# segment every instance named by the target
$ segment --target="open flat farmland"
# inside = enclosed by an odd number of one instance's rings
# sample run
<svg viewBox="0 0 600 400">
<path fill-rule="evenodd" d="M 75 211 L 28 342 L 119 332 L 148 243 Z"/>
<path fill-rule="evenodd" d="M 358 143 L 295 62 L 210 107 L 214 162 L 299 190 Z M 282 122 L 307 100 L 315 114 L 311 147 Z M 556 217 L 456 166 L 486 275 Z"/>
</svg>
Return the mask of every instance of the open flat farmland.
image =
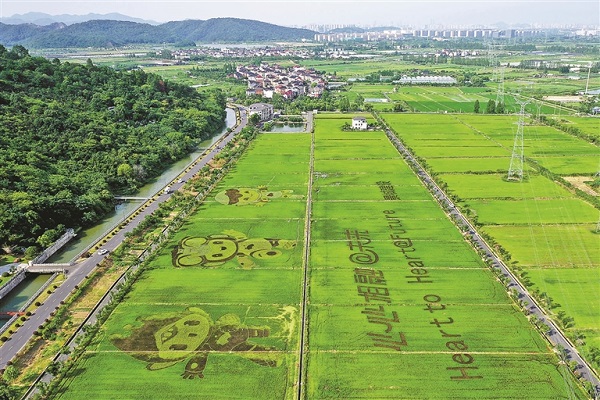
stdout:
<svg viewBox="0 0 600 400">
<path fill-rule="evenodd" d="M 594 136 L 600 139 L 600 117 L 585 117 L 567 116 L 554 118 L 560 123 L 577 128 L 582 132 L 588 135 Z"/>
<path fill-rule="evenodd" d="M 398 398 L 489 398 L 550 397 L 559 398 L 580 395 L 545 343 L 507 296 L 506 291 L 467 244 L 433 199 L 428 195 L 403 160 L 387 158 L 387 150 L 382 149 L 380 161 L 373 158 L 371 146 L 380 146 L 386 141 L 383 132 L 343 132 L 339 130 L 344 122 L 319 118 L 316 123 L 310 273 L 309 342 L 306 398 Z M 368 159 L 340 158 L 339 152 L 331 149 L 340 136 L 360 140 Z"/>
<path fill-rule="evenodd" d="M 599 147 L 551 127 L 543 126 L 528 125 L 524 129 L 525 133 L 524 138 L 525 156 L 534 160 L 554 173 L 561 175 L 579 175 L 586 174 L 590 176 L 598 172 L 599 164 L 598 156 L 600 152 Z M 495 142 L 511 151 L 516 130 L 516 116 L 488 116 L 484 117 L 471 115 L 467 116 L 462 115 L 457 117 L 461 122 L 486 135 Z"/>
<path fill-rule="evenodd" d="M 580 388 L 547 344 L 505 292 L 503 287 L 457 230 L 389 142 L 383 132 L 344 132 L 340 127 L 352 117 L 338 114 L 317 117 L 315 134 L 261 134 L 229 173 L 157 256 L 102 327 L 100 335 L 63 384 L 60 399 L 103 398 L 152 399 L 179 398 L 210 399 L 297 399 L 360 398 L 422 399 L 427 398 L 583 398 Z M 305 219 L 308 205 L 311 209 L 310 225 Z M 307 226 L 311 228 L 308 244 L 304 240 Z"/>
<path fill-rule="evenodd" d="M 401 117 L 402 123 L 398 122 L 396 132 L 401 135 L 407 133 L 403 139 L 409 147 L 414 148 L 419 156 L 425 158 L 432 166 L 438 162 L 439 169 L 434 168 L 436 172 L 492 172 L 488 165 L 494 157 L 496 166 L 502 159 L 506 160 L 504 169 L 508 170 L 516 129 L 517 115 L 498 116 L 490 115 L 483 116 L 473 115 L 431 115 L 423 116 L 416 114 L 405 115 L 397 114 L 387 114 L 385 119 L 394 125 Z M 598 170 L 598 158 L 599 150 L 597 146 L 551 127 L 535 125 L 525 125 L 524 148 L 525 157 L 534 161 L 556 174 L 565 176 L 574 175 L 594 175 Z M 469 170 L 463 165 L 454 162 L 453 158 L 471 158 L 472 166 Z M 481 161 L 484 165 L 478 166 Z"/>
<path fill-rule="evenodd" d="M 173 237 L 104 325 L 99 340 L 65 383 L 61 399 L 101 398 L 106 399 L 294 399 L 296 392 L 294 387 L 298 374 L 298 354 L 299 306 L 301 298 L 305 216 L 310 151 L 310 134 L 264 134 L 259 136 L 229 174 L 219 184 L 200 208 Z"/>
<path fill-rule="evenodd" d="M 567 335 L 575 335 L 576 331 L 585 331 L 586 340 L 580 343 L 583 354 L 600 342 L 600 297 L 598 287 L 600 268 L 600 236 L 594 232 L 598 218 L 598 210 L 562 186 L 541 175 L 531 165 L 526 168 L 527 179 L 522 182 L 508 182 L 504 179 L 508 169 L 516 120 L 515 116 L 437 115 L 389 115 L 384 117 L 403 140 L 448 187 L 447 191 L 458 199 L 461 207 L 469 210 L 483 231 L 507 251 L 513 261 L 526 272 L 531 291 L 545 294 L 554 300 L 553 315 L 563 312 L 575 322 L 566 328 Z M 557 174 L 592 175 L 598 168 L 598 147 L 553 128 L 525 125 L 524 129 L 525 143 L 525 156 Z M 474 149 L 484 149 L 466 132 L 461 130 L 461 125 L 506 151 L 506 157 L 470 157 Z M 454 146 L 443 146 L 432 151 L 431 141 L 444 139 L 455 132 L 460 132 L 456 138 Z M 452 133 L 444 133 L 444 121 Z"/>
<path fill-rule="evenodd" d="M 480 112 L 484 113 L 489 99 L 496 101 L 496 86 L 483 88 L 465 87 L 409 86 L 398 86 L 397 91 L 388 94 L 391 100 L 401 100 L 406 101 L 416 112 L 453 112 L 472 113 L 474 110 L 474 105 L 477 100 L 480 104 Z M 505 95 L 505 103 L 506 111 L 510 113 L 519 111 L 519 106 L 516 102 L 514 96 Z M 541 113 L 548 114 L 553 114 L 559 112 L 556 108 L 549 104 L 543 104 L 540 108 Z M 537 113 L 537 106 L 531 104 L 526 107 L 527 112 Z"/>
</svg>

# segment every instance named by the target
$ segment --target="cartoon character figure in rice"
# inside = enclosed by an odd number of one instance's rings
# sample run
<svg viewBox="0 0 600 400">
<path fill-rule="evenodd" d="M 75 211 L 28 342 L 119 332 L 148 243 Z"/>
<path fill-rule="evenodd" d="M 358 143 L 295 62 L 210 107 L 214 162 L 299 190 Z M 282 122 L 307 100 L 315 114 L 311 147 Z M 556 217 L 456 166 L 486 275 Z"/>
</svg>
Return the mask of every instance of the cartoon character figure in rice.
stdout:
<svg viewBox="0 0 600 400">
<path fill-rule="evenodd" d="M 146 362 L 147 370 L 158 370 L 170 367 L 187 360 L 181 376 L 186 379 L 204 378 L 203 372 L 208 361 L 210 352 L 232 352 L 261 366 L 274 367 L 278 366 L 278 359 L 274 348 L 252 343 L 250 339 L 268 337 L 270 333 L 269 326 L 247 326 L 241 323 L 240 318 L 234 314 L 226 314 L 222 316 L 214 323 L 210 315 L 201 309 L 191 306 L 184 314 L 165 316 L 155 316 L 139 319 L 141 326 L 136 328 L 128 327 L 131 332 L 129 336 L 114 335 L 111 340 L 116 347 L 137 359 Z"/>
<path fill-rule="evenodd" d="M 257 188 L 249 188 L 245 187 L 239 188 L 231 188 L 224 191 L 220 192 L 215 196 L 215 200 L 220 203 L 226 205 L 230 205 L 241 206 L 248 205 L 263 206 L 272 199 L 282 198 L 301 199 L 305 197 L 301 195 L 294 195 L 293 190 L 269 191 L 266 186 L 260 186 Z"/>
<path fill-rule="evenodd" d="M 241 268 L 248 269 L 255 267 L 257 261 L 279 257 L 284 251 L 293 250 L 296 246 L 296 241 L 290 240 L 267 238 L 248 238 L 242 233 L 232 230 L 228 230 L 220 234 L 211 235 L 204 237 L 187 237 L 181 240 L 172 252 L 172 262 L 175 267 L 190 267 L 194 266 L 211 267 L 221 266 L 230 260 L 235 259 Z"/>
</svg>

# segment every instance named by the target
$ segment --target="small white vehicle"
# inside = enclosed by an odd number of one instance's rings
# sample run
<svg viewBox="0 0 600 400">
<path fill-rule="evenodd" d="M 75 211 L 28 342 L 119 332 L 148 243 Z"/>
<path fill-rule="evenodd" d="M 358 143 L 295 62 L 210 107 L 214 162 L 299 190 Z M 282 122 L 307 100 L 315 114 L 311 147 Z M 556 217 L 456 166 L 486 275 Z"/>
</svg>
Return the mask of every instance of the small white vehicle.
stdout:
<svg viewBox="0 0 600 400">
<path fill-rule="evenodd" d="M 106 249 L 101 249 L 98 251 L 98 255 L 104 255 L 108 253 L 109 251 Z"/>
</svg>

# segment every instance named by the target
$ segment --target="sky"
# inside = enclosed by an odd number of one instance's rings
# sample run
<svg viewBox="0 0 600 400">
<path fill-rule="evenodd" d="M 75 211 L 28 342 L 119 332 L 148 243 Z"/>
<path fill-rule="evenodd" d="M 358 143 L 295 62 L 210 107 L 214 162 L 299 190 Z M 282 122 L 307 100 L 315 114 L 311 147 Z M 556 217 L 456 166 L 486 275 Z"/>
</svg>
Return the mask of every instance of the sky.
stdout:
<svg viewBox="0 0 600 400">
<path fill-rule="evenodd" d="M 177 20 L 228 17 L 252 19 L 288 26 L 302 26 L 312 24 L 353 24 L 363 26 L 409 26 L 413 27 L 464 26 L 487 26 L 500 22 L 511 24 L 534 24 L 538 26 L 579 25 L 600 26 L 600 0 L 463 0 L 459 1 L 445 0 L 369 0 L 355 1 L 333 0 L 290 0 L 284 1 L 226 0 L 216 1 L 194 0 L 65 0 L 0 0 L 0 18 L 30 12 L 41 12 L 53 15 L 66 14 L 84 15 L 90 13 L 105 14 L 115 12 L 138 18 L 160 22 Z"/>
</svg>

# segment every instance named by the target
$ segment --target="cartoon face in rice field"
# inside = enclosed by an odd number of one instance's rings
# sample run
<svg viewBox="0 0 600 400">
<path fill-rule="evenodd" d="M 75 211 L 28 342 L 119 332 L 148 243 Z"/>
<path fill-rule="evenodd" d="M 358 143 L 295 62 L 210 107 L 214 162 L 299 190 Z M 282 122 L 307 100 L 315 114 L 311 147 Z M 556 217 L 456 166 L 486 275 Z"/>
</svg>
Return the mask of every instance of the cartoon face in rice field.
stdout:
<svg viewBox="0 0 600 400">
<path fill-rule="evenodd" d="M 292 190 L 273 191 L 269 191 L 266 186 L 260 186 L 257 188 L 249 188 L 245 187 L 237 188 L 231 188 L 224 191 L 220 192 L 215 196 L 215 200 L 220 203 L 226 205 L 231 205 L 240 206 L 252 204 L 256 206 L 262 206 L 272 199 L 281 198 L 287 198 L 300 199 L 305 196 L 299 195 L 294 195 Z"/>
<path fill-rule="evenodd" d="M 192 307 L 182 314 L 163 317 L 157 316 L 141 319 L 142 327 L 132 329 L 130 336 L 112 335 L 111 340 L 116 347 L 130 354 L 135 358 L 145 362 L 148 370 L 158 370 L 170 367 L 187 360 L 181 376 L 186 379 L 202 378 L 211 351 L 224 352 L 233 352 L 259 365 L 271 367 L 275 367 L 279 364 L 275 353 L 270 353 L 277 349 L 250 343 L 251 338 L 268 337 L 270 332 L 269 327 L 263 326 L 247 326 L 242 324 L 238 316 L 233 314 L 225 314 L 214 323 L 209 314 L 198 308 Z"/>
<path fill-rule="evenodd" d="M 263 238 L 248 238 L 240 232 L 229 230 L 219 234 L 211 235 L 204 237 L 187 237 L 181 240 L 172 252 L 172 262 L 175 267 L 188 267 L 192 266 L 213 267 L 220 266 L 231 260 L 235 260 L 242 269 L 250 269 L 254 267 L 257 261 L 270 259 L 278 257 L 284 252 L 296 248 L 296 241 L 290 240 Z"/>
</svg>

